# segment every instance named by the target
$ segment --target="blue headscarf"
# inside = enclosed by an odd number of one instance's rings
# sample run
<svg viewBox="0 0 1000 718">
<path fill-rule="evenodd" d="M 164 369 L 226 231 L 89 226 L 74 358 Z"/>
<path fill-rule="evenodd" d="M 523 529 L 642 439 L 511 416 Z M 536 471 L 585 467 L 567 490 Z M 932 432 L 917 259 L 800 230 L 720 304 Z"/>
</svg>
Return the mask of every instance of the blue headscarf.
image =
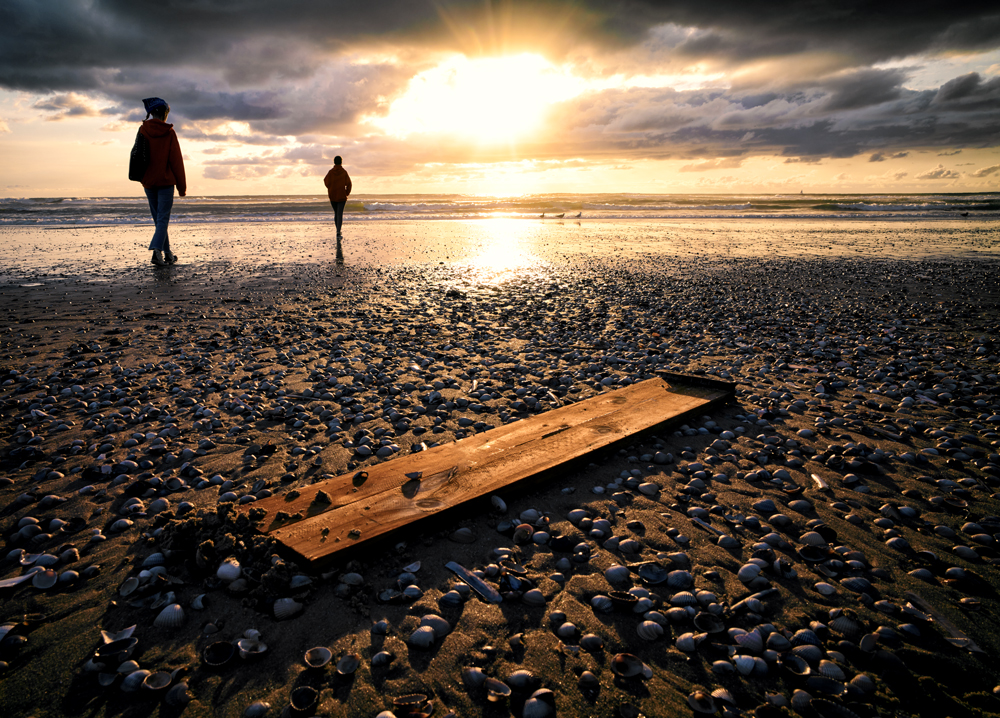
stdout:
<svg viewBox="0 0 1000 718">
<path fill-rule="evenodd" d="M 157 97 L 147 98 L 142 100 L 145 109 L 147 113 L 146 119 L 148 119 L 152 110 L 158 107 L 163 106 L 167 107 L 169 112 L 169 104 L 164 100 Z"/>
</svg>

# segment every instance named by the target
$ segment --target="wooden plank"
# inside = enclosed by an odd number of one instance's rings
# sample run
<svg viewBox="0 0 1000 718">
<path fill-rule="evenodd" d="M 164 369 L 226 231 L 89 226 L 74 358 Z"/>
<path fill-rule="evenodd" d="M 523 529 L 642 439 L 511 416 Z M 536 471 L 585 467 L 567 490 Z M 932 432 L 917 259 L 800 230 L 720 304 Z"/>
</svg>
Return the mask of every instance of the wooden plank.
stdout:
<svg viewBox="0 0 1000 718">
<path fill-rule="evenodd" d="M 550 472 L 635 435 L 654 430 L 697 411 L 703 412 L 732 396 L 733 386 L 679 384 L 673 376 L 671 385 L 662 379 L 652 379 L 496 428 L 447 445 L 404 456 L 300 489 L 297 497 L 275 496 L 238 507 L 239 512 L 261 509 L 268 511 L 258 527 L 308 562 L 323 562 L 338 552 L 385 535 L 413 523 Z M 279 512 L 300 518 L 278 520 Z"/>
</svg>

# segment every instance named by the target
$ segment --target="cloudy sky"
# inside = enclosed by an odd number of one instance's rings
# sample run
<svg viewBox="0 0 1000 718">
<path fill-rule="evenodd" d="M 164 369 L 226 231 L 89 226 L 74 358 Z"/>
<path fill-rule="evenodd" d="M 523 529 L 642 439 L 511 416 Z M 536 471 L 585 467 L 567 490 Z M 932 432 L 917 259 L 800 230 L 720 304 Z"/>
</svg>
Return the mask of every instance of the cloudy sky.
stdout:
<svg viewBox="0 0 1000 718">
<path fill-rule="evenodd" d="M 323 193 L 321 180 L 336 154 L 342 154 L 359 193 L 448 192 L 482 194 L 541 192 L 939 192 L 1000 190 L 1000 9 L 995 2 L 804 0 L 793 2 L 749 0 L 371 0 L 44 0 L 5 0 L 0 6 L 0 196 L 133 195 L 138 187 L 126 180 L 128 154 L 148 95 L 166 98 L 185 155 L 191 195 Z"/>
</svg>

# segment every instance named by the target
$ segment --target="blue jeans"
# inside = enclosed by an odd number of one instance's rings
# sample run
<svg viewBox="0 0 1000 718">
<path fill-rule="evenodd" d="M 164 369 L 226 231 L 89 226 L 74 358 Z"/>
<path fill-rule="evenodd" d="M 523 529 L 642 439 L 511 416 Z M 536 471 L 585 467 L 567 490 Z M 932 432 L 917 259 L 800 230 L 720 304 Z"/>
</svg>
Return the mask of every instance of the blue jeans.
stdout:
<svg viewBox="0 0 1000 718">
<path fill-rule="evenodd" d="M 168 225 L 173 201 L 174 185 L 149 188 L 144 188 L 149 204 L 151 213 L 155 226 L 154 234 L 149 246 L 149 250 L 169 250 Z"/>
</svg>

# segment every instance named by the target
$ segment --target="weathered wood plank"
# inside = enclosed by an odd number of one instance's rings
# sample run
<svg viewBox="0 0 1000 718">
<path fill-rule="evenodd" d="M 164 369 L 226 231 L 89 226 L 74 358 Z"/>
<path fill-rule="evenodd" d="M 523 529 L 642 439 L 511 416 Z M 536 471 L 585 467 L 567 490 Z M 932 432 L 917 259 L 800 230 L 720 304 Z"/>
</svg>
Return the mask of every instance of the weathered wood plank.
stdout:
<svg viewBox="0 0 1000 718">
<path fill-rule="evenodd" d="M 394 459 L 354 474 L 344 475 L 301 489 L 297 498 L 273 497 L 239 507 L 244 512 L 257 507 L 269 512 L 259 527 L 309 562 L 319 562 L 344 549 L 387 534 L 412 523 L 549 472 L 638 433 L 647 432 L 728 398 L 733 390 L 727 385 L 694 386 L 653 379 L 484 432 L 454 443 Z M 276 521 L 279 510 L 289 515 L 300 514 L 303 518 L 290 522 Z"/>
</svg>

